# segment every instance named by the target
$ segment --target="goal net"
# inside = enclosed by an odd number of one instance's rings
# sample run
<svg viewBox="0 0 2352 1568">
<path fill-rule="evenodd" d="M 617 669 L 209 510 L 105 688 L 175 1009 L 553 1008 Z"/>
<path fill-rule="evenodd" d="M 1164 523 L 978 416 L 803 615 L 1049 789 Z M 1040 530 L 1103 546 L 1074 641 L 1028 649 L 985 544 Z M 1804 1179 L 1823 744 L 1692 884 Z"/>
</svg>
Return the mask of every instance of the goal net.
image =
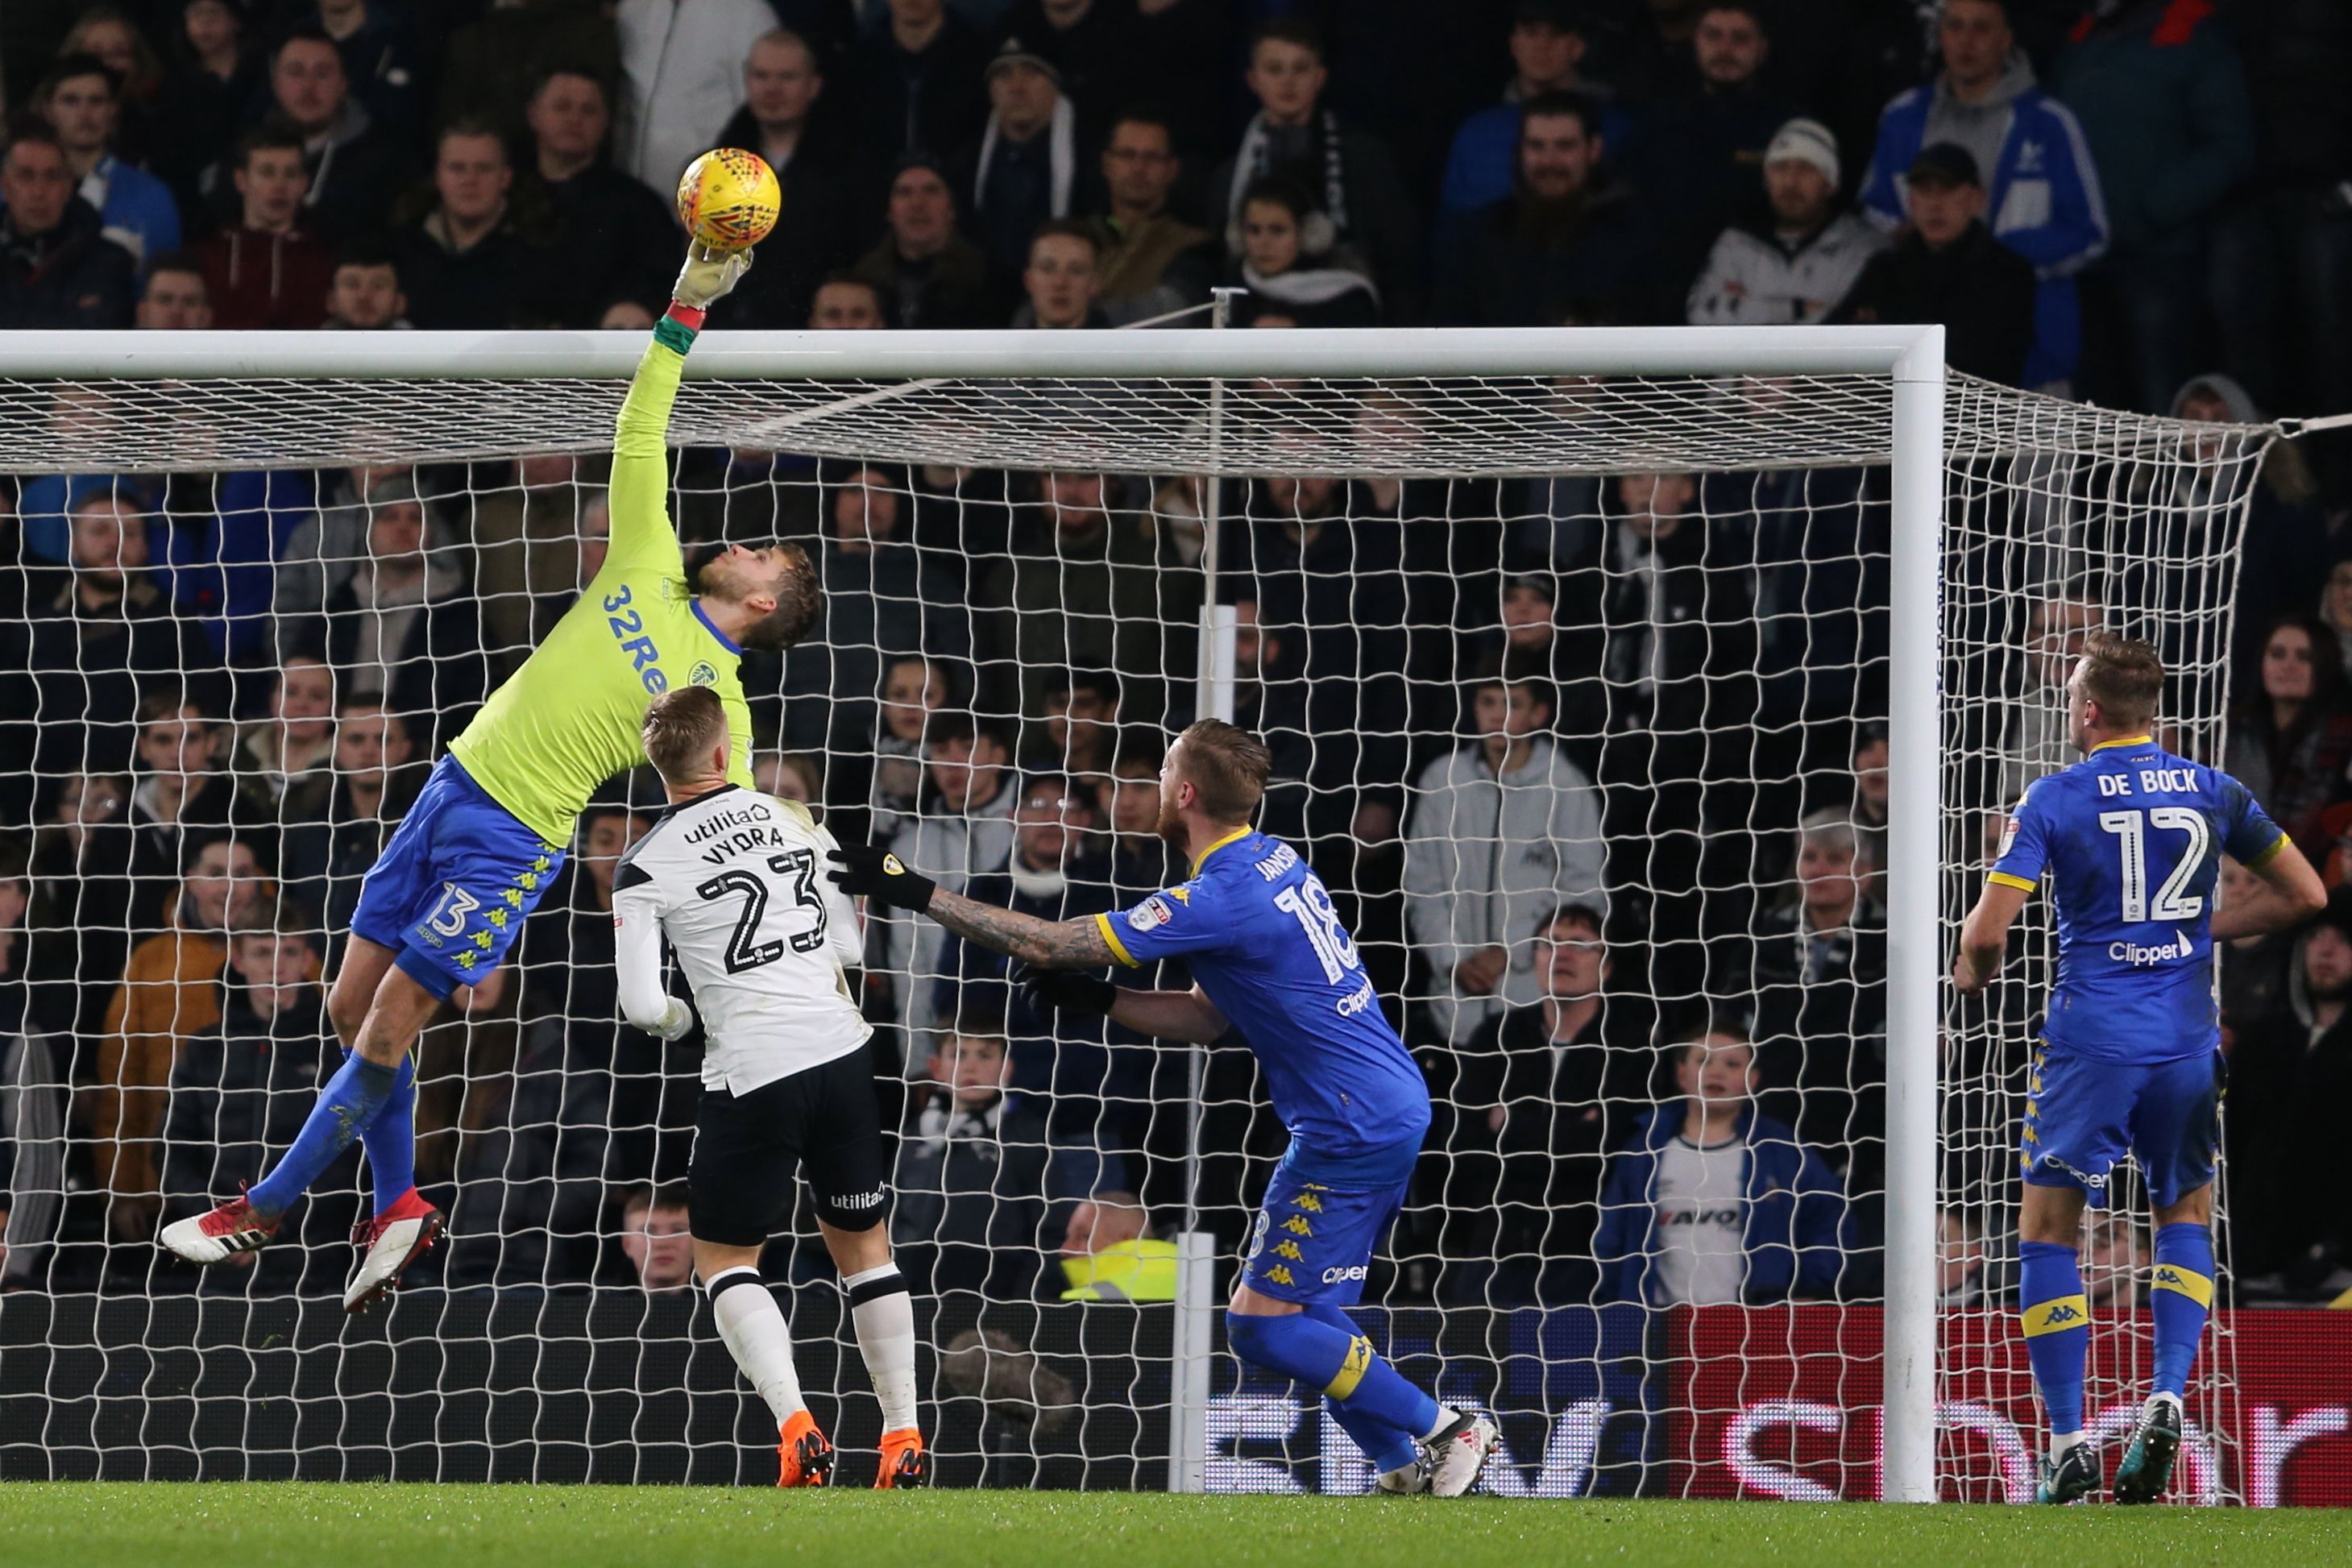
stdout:
<svg viewBox="0 0 2352 1568">
<path fill-rule="evenodd" d="M 2064 756 L 2063 663 L 2095 626 L 2154 637 L 2168 657 L 2170 743 L 2218 762 L 2237 536 L 2271 428 L 2187 426 L 1902 372 L 1927 333 L 1789 329 L 1764 332 L 1158 333 L 706 337 L 676 408 L 673 515 L 688 545 L 796 538 L 822 567 L 825 616 L 803 647 L 744 658 L 761 788 L 810 800 L 844 841 L 884 841 L 944 884 L 1055 918 L 1124 908 L 1186 876 L 1154 834 L 1160 753 L 1190 718 L 1224 713 L 1267 738 L 1275 767 L 1261 820 L 1318 870 L 1436 1101 L 1427 1151 L 1356 1317 L 1408 1374 L 1500 1416 L 1504 1494 L 2016 1497 L 2040 1426 L 2012 1331 L 2015 1130 L 2047 970 L 2046 910 L 1987 1003 L 1962 1006 L 1937 979 L 2008 802 Z M 0 473 L 15 476 L 0 744 L 0 939 L 8 961 L 0 1112 L 8 1211 L 0 1351 L 0 1476 L 765 1480 L 774 1440 L 690 1283 L 684 1202 L 699 1039 L 667 1047 L 617 1023 L 608 902 L 614 861 L 662 804 L 641 775 L 600 794 L 508 967 L 433 1023 L 419 1044 L 418 1179 L 452 1224 L 386 1311 L 347 1321 L 338 1300 L 368 1187 L 354 1149 L 249 1266 L 194 1276 L 155 1248 L 156 1225 L 232 1193 L 288 1142 L 339 1052 L 320 1009 L 363 876 L 431 760 L 593 578 L 604 554 L 603 462 L 635 343 L 520 337 L 388 342 L 186 335 L 19 346 L 0 356 Z M 1227 1356 L 1216 1315 L 1283 1137 L 1244 1041 L 1181 1047 L 1028 1008 L 998 962 L 922 921 L 873 918 L 859 988 L 895 1153 L 891 1236 L 919 1299 L 924 1418 L 947 1485 L 1363 1491 L 1369 1467 L 1314 1404 Z M 805 1200 L 766 1256 L 818 1420 L 853 1455 L 879 1431 L 843 1300 Z M 2125 1193 L 2086 1252 L 2098 1323 L 2090 1410 L 2107 1438 L 2138 1396 L 2147 1255 Z M 2185 1484 L 2209 1500 L 2241 1492 L 2224 1328 L 2201 1356 Z"/>
</svg>

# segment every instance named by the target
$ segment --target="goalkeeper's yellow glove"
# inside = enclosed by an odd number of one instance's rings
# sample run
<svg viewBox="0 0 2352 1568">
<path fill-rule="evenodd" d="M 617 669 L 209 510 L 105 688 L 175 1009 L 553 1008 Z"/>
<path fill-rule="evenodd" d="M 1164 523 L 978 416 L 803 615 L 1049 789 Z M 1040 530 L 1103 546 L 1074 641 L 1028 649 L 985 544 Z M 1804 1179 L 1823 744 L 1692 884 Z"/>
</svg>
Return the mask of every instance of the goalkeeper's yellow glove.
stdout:
<svg viewBox="0 0 2352 1568">
<path fill-rule="evenodd" d="M 720 251 L 697 242 L 689 245 L 687 259 L 673 289 L 675 301 L 697 310 L 705 310 L 733 289 L 752 264 L 751 250 Z"/>
</svg>

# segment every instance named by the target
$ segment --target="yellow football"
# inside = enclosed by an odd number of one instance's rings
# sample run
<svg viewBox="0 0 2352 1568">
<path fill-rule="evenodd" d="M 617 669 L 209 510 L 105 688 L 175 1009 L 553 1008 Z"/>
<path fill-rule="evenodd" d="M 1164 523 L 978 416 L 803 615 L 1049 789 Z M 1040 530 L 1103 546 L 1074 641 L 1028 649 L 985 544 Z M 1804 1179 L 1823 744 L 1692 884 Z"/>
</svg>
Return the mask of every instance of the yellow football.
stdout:
<svg viewBox="0 0 2352 1568">
<path fill-rule="evenodd" d="M 716 249 L 730 251 L 747 248 L 765 238 L 780 218 L 781 187 L 773 171 L 757 153 L 739 148 L 720 148 L 698 156 L 685 170 L 677 191 L 677 205 L 681 223 L 697 240 Z"/>
</svg>

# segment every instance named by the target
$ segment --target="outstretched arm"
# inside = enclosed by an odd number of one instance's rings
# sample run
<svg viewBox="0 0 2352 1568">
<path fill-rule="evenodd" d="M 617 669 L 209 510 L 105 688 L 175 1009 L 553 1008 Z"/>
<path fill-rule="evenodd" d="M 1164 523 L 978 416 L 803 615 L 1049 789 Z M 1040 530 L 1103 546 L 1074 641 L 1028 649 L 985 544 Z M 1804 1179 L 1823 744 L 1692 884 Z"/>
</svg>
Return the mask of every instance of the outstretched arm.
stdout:
<svg viewBox="0 0 2352 1568">
<path fill-rule="evenodd" d="M 935 889 L 925 913 L 956 934 L 990 950 L 1041 968 L 1103 968 L 1118 961 L 1093 916 L 1056 922 L 988 905 L 942 889 Z"/>
<path fill-rule="evenodd" d="M 719 253 L 691 245 L 669 309 L 657 323 L 635 374 L 617 421 L 609 490 L 611 532 L 607 563 L 642 561 L 652 552 L 667 563 L 677 563 L 679 546 L 666 509 L 668 477 L 667 432 L 687 355 L 701 327 L 709 306 L 730 291 L 751 264 L 751 252 Z"/>
<path fill-rule="evenodd" d="M 2002 964 L 2007 933 L 2031 896 L 2031 889 L 2000 880 L 1989 880 L 1964 923 L 1953 971 L 1954 984 L 1962 995 L 1976 995 L 1987 987 Z"/>
<path fill-rule="evenodd" d="M 898 856 L 877 847 L 857 846 L 829 849 L 830 879 L 848 896 L 864 896 L 877 905 L 926 914 L 966 941 L 1042 969 L 1101 968 L 1120 959 L 1096 918 L 1050 921 L 980 902 L 943 889 L 903 862 Z"/>
</svg>

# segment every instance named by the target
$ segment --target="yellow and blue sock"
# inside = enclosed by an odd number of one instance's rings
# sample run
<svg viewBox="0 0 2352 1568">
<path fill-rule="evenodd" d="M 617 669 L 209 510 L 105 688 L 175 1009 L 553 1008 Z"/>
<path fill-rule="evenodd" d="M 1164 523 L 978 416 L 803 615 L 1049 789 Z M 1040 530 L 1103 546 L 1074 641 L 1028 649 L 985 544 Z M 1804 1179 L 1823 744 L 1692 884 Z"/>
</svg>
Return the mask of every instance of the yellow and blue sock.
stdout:
<svg viewBox="0 0 2352 1568">
<path fill-rule="evenodd" d="M 2155 1262 L 2150 1300 L 2154 1342 L 2153 1391 L 2184 1397 L 2188 1379 L 2210 1309 L 2214 1288 L 2214 1260 L 2210 1227 L 2202 1223 L 2179 1222 L 2160 1226 L 2155 1235 Z"/>
<path fill-rule="evenodd" d="M 267 1219 L 281 1215 L 361 1133 L 392 1099 L 399 1080 L 399 1071 L 352 1054 L 345 1061 L 322 1089 L 296 1140 L 276 1166 L 248 1190 L 247 1199 L 254 1210 Z"/>
<path fill-rule="evenodd" d="M 2021 1243 L 2021 1324 L 2034 1380 L 2042 1398 L 2053 1440 L 2070 1439 L 2080 1434 L 2083 1425 L 2084 1387 L 2090 1316 L 2075 1247 L 2051 1243 Z"/>
<path fill-rule="evenodd" d="M 369 1174 L 374 1214 L 381 1215 L 415 1185 L 415 1120 L 416 1072 L 413 1052 L 402 1058 L 392 1094 L 373 1119 L 362 1127 L 360 1134 Z"/>
<path fill-rule="evenodd" d="M 1411 1440 L 1433 1434 L 1440 1425 L 1438 1403 L 1412 1384 L 1374 1352 L 1369 1340 L 1335 1309 L 1324 1315 L 1265 1317 L 1227 1312 L 1226 1322 L 1229 1346 L 1244 1360 L 1324 1393 L 1334 1414 L 1379 1470 L 1386 1471 L 1412 1462 Z M 1393 1433 L 1404 1433 L 1402 1448 Z"/>
<path fill-rule="evenodd" d="M 1345 1430 L 1379 1474 L 1407 1468 L 1418 1458 L 1418 1435 L 1341 1399 L 1327 1396 L 1324 1402 L 1327 1414 Z M 1327 1303 L 1307 1306 L 1304 1315 L 1354 1337 L 1360 1332 L 1342 1309 Z"/>
</svg>

